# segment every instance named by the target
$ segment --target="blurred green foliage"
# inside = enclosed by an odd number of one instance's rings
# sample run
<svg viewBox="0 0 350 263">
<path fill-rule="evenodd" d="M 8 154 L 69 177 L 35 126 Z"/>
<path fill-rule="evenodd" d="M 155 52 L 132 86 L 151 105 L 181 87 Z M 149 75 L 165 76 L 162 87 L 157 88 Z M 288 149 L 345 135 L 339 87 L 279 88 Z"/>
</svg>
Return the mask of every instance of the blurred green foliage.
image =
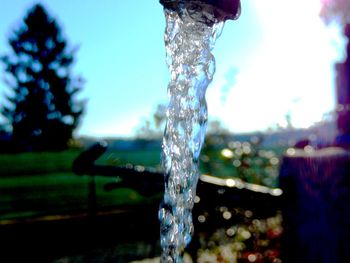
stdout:
<svg viewBox="0 0 350 263">
<path fill-rule="evenodd" d="M 287 146 L 283 147 L 281 146 L 273 148 L 271 147 L 268 148 L 263 145 L 264 137 L 264 133 L 257 133 L 244 141 L 235 139 L 235 135 L 231 133 L 225 128 L 220 120 L 216 119 L 211 119 L 208 123 L 207 131 L 200 158 L 200 169 L 201 173 L 209 174 L 214 176 L 223 177 L 237 177 L 246 182 L 272 187 L 277 187 L 278 183 L 277 181 L 280 159 Z M 158 104 L 150 118 L 143 120 L 137 132 L 139 138 L 152 139 L 158 138 L 160 142 L 166 121 L 166 106 L 162 104 Z M 145 160 L 151 157 L 144 155 L 145 159 L 136 164 L 145 163 Z M 159 167 L 156 163 L 157 157 L 152 163 Z M 152 153 L 154 158 L 158 155 Z"/>
<path fill-rule="evenodd" d="M 200 156 L 201 164 L 201 172 L 221 177 L 236 177 L 246 182 L 272 187 L 276 187 L 278 183 L 277 180 L 281 154 L 285 150 L 280 147 L 275 149 L 262 146 L 263 136 L 252 136 L 249 141 L 239 141 L 232 139 L 231 135 L 218 133 L 220 134 L 208 134 Z"/>
<path fill-rule="evenodd" d="M 74 76 L 72 70 L 75 60 L 76 48 L 69 47 L 60 27 L 55 18 L 50 15 L 43 5 L 38 3 L 32 6 L 17 26 L 9 35 L 8 44 L 10 51 L 0 58 L 0 62 L 4 65 L 5 81 L 11 92 L 4 94 L 5 103 L 0 104 L 0 111 L 11 133 L 11 145 L 8 149 L 16 152 L 31 151 L 56 151 L 68 149 L 70 140 L 81 119 L 85 106 L 85 102 L 75 98 L 82 89 L 84 82 L 80 76 Z"/>
</svg>

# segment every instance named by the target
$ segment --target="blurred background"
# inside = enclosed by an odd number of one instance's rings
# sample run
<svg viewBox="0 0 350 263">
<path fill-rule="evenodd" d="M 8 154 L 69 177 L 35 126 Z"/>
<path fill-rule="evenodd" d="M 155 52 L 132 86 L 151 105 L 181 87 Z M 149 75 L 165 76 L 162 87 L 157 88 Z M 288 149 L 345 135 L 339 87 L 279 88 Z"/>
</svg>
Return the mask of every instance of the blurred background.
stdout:
<svg viewBox="0 0 350 263">
<path fill-rule="evenodd" d="M 292 126 L 299 128 L 306 128 L 321 120 L 323 116 L 333 110 L 335 105 L 334 82 L 334 63 L 344 58 L 344 41 L 341 35 L 341 29 L 334 25 L 326 26 L 319 16 L 321 6 L 318 0 L 310 1 L 306 4 L 301 2 L 278 2 L 270 0 L 263 4 L 258 1 L 242 2 L 242 14 L 239 20 L 226 23 L 223 33 L 214 50 L 217 63 L 215 77 L 208 91 L 207 98 L 211 119 L 219 119 L 229 131 L 237 133 L 274 129 L 288 126 L 287 115 Z M 156 1 L 135 4 L 107 1 L 102 4 L 91 1 L 64 3 L 58 1 L 41 2 L 62 29 L 62 33 L 71 48 L 78 48 L 75 56 L 74 73 L 81 76 L 86 80 L 84 88 L 79 96 L 88 100 L 84 119 L 75 132 L 77 136 L 115 136 L 132 137 L 137 131 L 139 124 L 150 116 L 158 104 L 166 103 L 166 89 L 168 81 L 168 72 L 165 63 L 165 50 L 163 40 L 165 21 L 161 5 Z M 30 1 L 1 1 L 1 41 L 0 48 L 3 55 L 9 52 L 8 38 L 19 25 L 28 10 L 34 3 Z M 8 92 L 8 87 L 2 82 L 0 87 L 2 92 Z"/>
<path fill-rule="evenodd" d="M 162 195 L 160 158 L 162 134 L 164 129 L 169 75 L 165 60 L 164 35 L 165 21 L 162 6 L 156 1 L 106 1 L 80 0 L 65 2 L 54 0 L 0 0 L 0 67 L 2 79 L 0 83 L 0 231 L 5 238 L 0 245 L 9 251 L 0 256 L 2 262 L 15 262 L 19 259 L 33 258 L 38 262 L 125 262 L 156 257 L 159 253 L 157 210 Z M 216 72 L 207 92 L 209 119 L 206 139 L 200 159 L 201 172 L 208 177 L 202 177 L 203 191 L 199 189 L 198 204 L 202 194 L 217 194 L 216 202 L 203 198 L 194 215 L 198 231 L 188 253 L 193 261 L 204 262 L 281 262 L 282 222 L 279 177 L 283 157 L 299 148 L 309 153 L 320 148 L 334 145 L 340 130 L 344 136 L 339 139 L 348 143 L 348 114 L 339 121 L 339 112 L 348 112 L 348 102 L 342 102 L 339 77 L 341 70 L 339 64 L 347 59 L 347 42 L 345 27 L 350 6 L 346 1 L 252 0 L 242 2 L 242 13 L 238 21 L 227 21 L 213 51 L 216 62 Z"/>
</svg>

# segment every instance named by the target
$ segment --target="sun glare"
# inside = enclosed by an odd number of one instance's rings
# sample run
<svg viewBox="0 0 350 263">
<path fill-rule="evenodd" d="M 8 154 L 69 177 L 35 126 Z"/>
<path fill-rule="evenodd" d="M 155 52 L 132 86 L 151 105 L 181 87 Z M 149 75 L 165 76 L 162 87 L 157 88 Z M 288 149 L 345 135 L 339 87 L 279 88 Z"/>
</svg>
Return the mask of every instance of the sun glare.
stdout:
<svg viewBox="0 0 350 263">
<path fill-rule="evenodd" d="M 208 105 L 216 110 L 212 111 L 219 116 L 219 108 L 222 118 L 230 130 L 237 131 L 265 130 L 270 127 L 279 126 L 283 127 L 287 125 L 286 116 L 290 116 L 290 120 L 295 127 L 305 128 L 321 120 L 324 114 L 332 110 L 335 104 L 334 93 L 334 78 L 333 65 L 339 58 L 339 51 L 332 43 L 332 37 L 329 30 L 319 16 L 321 5 L 319 0 L 295 0 L 291 1 L 269 0 L 254 0 L 254 4 L 263 25 L 264 32 L 261 42 L 256 44 L 260 51 L 250 63 L 249 67 L 240 70 L 235 83 L 230 90 L 224 104 L 217 100 L 212 102 L 215 106 Z"/>
</svg>

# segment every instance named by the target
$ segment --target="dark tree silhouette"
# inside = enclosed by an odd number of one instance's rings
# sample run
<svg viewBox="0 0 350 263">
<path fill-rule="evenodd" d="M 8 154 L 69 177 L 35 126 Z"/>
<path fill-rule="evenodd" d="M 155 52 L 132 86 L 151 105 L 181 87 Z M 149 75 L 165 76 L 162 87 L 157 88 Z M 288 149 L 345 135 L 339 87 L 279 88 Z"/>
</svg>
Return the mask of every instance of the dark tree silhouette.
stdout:
<svg viewBox="0 0 350 263">
<path fill-rule="evenodd" d="M 75 100 L 76 93 L 81 90 L 83 82 L 81 78 L 72 76 L 72 68 L 76 49 L 69 49 L 66 41 L 62 35 L 61 30 L 55 19 L 50 16 L 42 5 L 37 4 L 30 9 L 18 29 L 14 30 L 8 39 L 12 52 L 1 59 L 5 66 L 5 72 L 6 82 L 12 91 L 10 95 L 6 95 L 7 104 L 1 107 L 1 112 L 12 127 L 12 141 L 15 148 L 22 151 L 62 150 L 66 148 L 68 141 L 72 138 L 74 130 L 78 125 L 83 112 L 84 102 Z"/>
</svg>

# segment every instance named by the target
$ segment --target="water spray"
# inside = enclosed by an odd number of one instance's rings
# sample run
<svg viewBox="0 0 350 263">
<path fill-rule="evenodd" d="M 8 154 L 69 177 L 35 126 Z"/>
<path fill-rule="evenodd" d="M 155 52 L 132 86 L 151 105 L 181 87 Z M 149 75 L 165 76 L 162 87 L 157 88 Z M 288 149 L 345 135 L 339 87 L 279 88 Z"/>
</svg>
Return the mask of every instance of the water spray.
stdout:
<svg viewBox="0 0 350 263">
<path fill-rule="evenodd" d="M 207 87 L 212 80 L 215 70 L 215 59 L 211 52 L 217 39 L 220 35 L 225 21 L 229 19 L 237 19 L 240 13 L 240 0 L 159 0 L 163 6 L 166 19 L 166 28 L 164 37 L 166 49 L 166 59 L 171 77 L 168 87 L 169 103 L 166 114 L 167 120 L 162 146 L 162 164 L 164 171 L 165 190 L 164 197 L 159 209 L 160 231 L 160 241 L 162 249 L 161 262 L 181 262 L 186 246 L 190 243 L 193 232 L 192 211 L 196 194 L 196 188 L 199 177 L 199 157 L 204 139 L 208 115 L 205 94 Z"/>
</svg>

